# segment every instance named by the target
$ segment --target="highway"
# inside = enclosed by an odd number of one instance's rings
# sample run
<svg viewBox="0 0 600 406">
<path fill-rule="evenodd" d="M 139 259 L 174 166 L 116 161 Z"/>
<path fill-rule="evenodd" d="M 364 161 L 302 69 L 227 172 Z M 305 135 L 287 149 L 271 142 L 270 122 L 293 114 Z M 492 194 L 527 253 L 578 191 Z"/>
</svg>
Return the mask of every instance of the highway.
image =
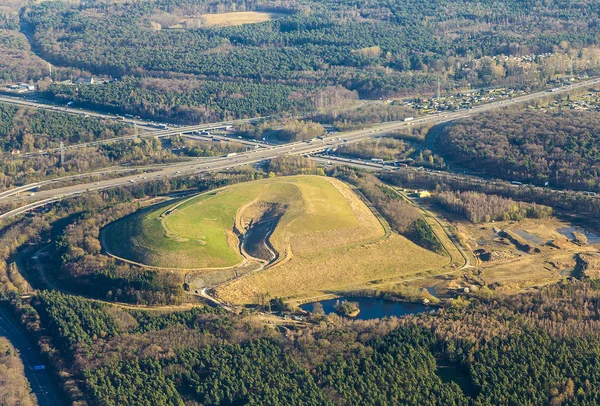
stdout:
<svg viewBox="0 0 600 406">
<path fill-rule="evenodd" d="M 66 107 L 63 105 L 40 102 L 34 99 L 26 98 L 27 96 L 32 97 L 32 94 L 23 94 L 19 95 L 11 96 L 4 95 L 0 95 L 0 102 L 2 102 L 26 107 L 61 112 L 76 115 L 86 115 L 98 118 L 111 118 L 110 114 L 80 108 Z M 134 124 L 141 127 L 146 127 L 149 129 L 154 129 L 155 127 L 151 126 L 147 121 L 135 119 L 126 119 L 125 121 L 131 124 Z"/>
<path fill-rule="evenodd" d="M 595 78 L 559 88 L 554 91 L 542 91 L 516 97 L 509 100 L 502 100 L 473 107 L 472 109 L 421 117 L 409 122 L 401 122 L 407 126 L 426 123 L 443 123 L 469 116 L 469 113 L 479 113 L 505 107 L 511 104 L 528 102 L 545 97 L 558 95 L 599 83 L 600 79 Z M 151 130 L 139 134 L 113 138 L 85 143 L 66 145 L 64 149 L 82 148 L 130 140 L 139 137 L 168 137 L 174 135 L 213 130 L 255 121 L 266 117 L 256 117 L 256 118 L 233 120 L 187 126 L 158 130 L 147 122 L 142 120 L 128 119 L 124 121 Z M 60 111 L 72 114 L 85 115 L 102 118 L 108 118 L 101 113 L 85 110 L 65 107 L 61 107 L 24 99 L 18 97 L 0 96 L 1 102 L 43 109 Z M 60 147 L 28 153 L 21 156 L 31 156 L 59 151 Z M 430 140 L 428 144 L 429 150 L 431 148 L 434 140 Z"/>
<path fill-rule="evenodd" d="M 110 138 L 91 142 L 74 144 L 64 146 L 64 150 L 73 149 L 77 149 L 91 147 L 106 144 L 121 142 L 138 138 L 150 137 L 161 138 L 192 133 L 226 128 L 230 126 L 253 122 L 262 119 L 262 117 L 257 118 L 226 121 L 179 127 L 162 130 L 158 130 L 123 136 Z M 20 155 L 23 157 L 27 157 L 46 154 L 60 151 L 60 148 L 49 148 L 51 149 L 41 150 Z"/>
<path fill-rule="evenodd" d="M 225 170 L 245 165 L 253 164 L 285 155 L 309 155 L 335 148 L 346 143 L 356 142 L 392 131 L 423 124 L 437 124 L 456 120 L 485 112 L 504 108 L 510 105 L 529 102 L 549 96 L 565 93 L 599 83 L 600 79 L 593 79 L 562 88 L 555 92 L 542 91 L 517 97 L 511 100 L 504 100 L 473 107 L 472 109 L 427 116 L 419 117 L 409 121 L 401 121 L 382 123 L 368 128 L 341 133 L 337 133 L 322 140 L 317 140 L 310 142 L 298 142 L 253 149 L 230 157 L 222 157 L 201 161 L 190 160 L 185 162 L 158 166 L 154 172 L 141 175 L 131 175 L 118 178 L 35 192 L 35 198 L 15 195 L 15 189 L 28 190 L 29 185 L 7 191 L 0 195 L 0 203 L 11 203 L 18 204 L 19 208 L 0 214 L 0 219 L 12 217 L 40 206 L 62 198 L 92 191 L 133 184 L 139 182 L 162 179 L 175 176 L 186 176 Z M 151 133 L 155 136 L 165 136 L 169 134 L 182 134 L 198 131 L 202 128 L 213 128 L 217 126 L 233 125 L 240 122 L 248 122 L 249 119 L 193 126 Z"/>
<path fill-rule="evenodd" d="M 44 363 L 40 358 L 32 345 L 28 340 L 13 323 L 12 318 L 11 320 L 0 306 L 0 336 L 6 337 L 19 352 L 22 361 L 24 365 L 25 374 L 30 384 L 32 391 L 37 397 L 39 406 L 53 406 L 65 404 L 60 395 L 60 393 L 48 370 L 35 371 L 33 366 L 43 365 Z"/>
</svg>

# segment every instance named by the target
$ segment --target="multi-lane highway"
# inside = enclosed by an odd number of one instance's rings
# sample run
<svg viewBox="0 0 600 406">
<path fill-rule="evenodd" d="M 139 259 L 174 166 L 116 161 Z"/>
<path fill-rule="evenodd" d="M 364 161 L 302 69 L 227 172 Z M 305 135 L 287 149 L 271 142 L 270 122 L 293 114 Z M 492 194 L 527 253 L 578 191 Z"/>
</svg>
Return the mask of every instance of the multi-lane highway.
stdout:
<svg viewBox="0 0 600 406">
<path fill-rule="evenodd" d="M 311 142 L 298 142 L 281 145 L 258 148 L 229 157 L 220 157 L 199 162 L 194 160 L 161 166 L 157 166 L 155 171 L 147 174 L 124 176 L 117 179 L 111 179 L 64 187 L 36 192 L 34 197 L 28 196 L 17 196 L 13 189 L 0 195 L 0 203 L 12 203 L 19 206 L 14 210 L 0 214 L 0 219 L 14 216 L 42 205 L 47 204 L 65 197 L 93 191 L 175 176 L 182 176 L 226 170 L 235 167 L 251 164 L 289 154 L 309 155 L 342 145 L 346 143 L 355 142 L 391 131 L 398 130 L 412 126 L 426 124 L 437 124 L 456 120 L 484 112 L 503 108 L 520 103 L 526 103 L 542 98 L 558 94 L 568 93 L 573 90 L 598 84 L 600 79 L 593 79 L 559 89 L 551 93 L 543 91 L 520 96 L 510 100 L 503 100 L 483 105 L 473 107 L 472 109 L 420 117 L 407 121 L 381 123 L 372 127 L 333 135 L 321 140 L 315 140 Z M 171 134 L 188 133 L 206 128 L 214 128 L 218 126 L 234 125 L 239 122 L 244 122 L 248 120 L 241 120 L 186 127 L 154 133 L 152 135 L 161 136 Z M 19 190 L 30 190 L 29 185 L 25 185 Z"/>
<path fill-rule="evenodd" d="M 369 128 L 337 134 L 321 140 L 291 143 L 278 146 L 268 146 L 250 141 L 242 141 L 252 148 L 246 152 L 227 157 L 189 161 L 170 164 L 144 167 L 152 172 L 128 175 L 125 173 L 136 168 L 117 169 L 100 171 L 93 174 L 80 175 L 38 182 L 11 189 L 0 193 L 0 205 L 5 203 L 15 205 L 16 209 L 0 214 L 0 219 L 13 217 L 44 205 L 53 203 L 65 197 L 121 186 L 173 177 L 222 171 L 235 167 L 252 164 L 286 155 L 310 155 L 348 143 L 355 142 L 388 132 L 423 124 L 438 124 L 456 120 L 484 112 L 502 108 L 520 103 L 526 103 L 542 98 L 565 93 L 599 83 L 600 79 L 594 79 L 556 90 L 551 93 L 543 91 L 517 97 L 511 100 L 505 100 L 474 107 L 472 109 L 421 117 L 409 121 L 383 123 Z M 40 404 L 59 404 L 58 396 L 54 390 L 49 375 L 44 371 L 33 371 L 33 366 L 41 362 L 26 340 L 13 325 L 0 313 L 0 334 L 7 335 L 13 344 L 20 350 L 32 388 L 38 397 Z M 164 137 L 179 134 L 203 137 L 195 133 L 251 121 L 252 120 L 238 120 L 148 132 L 144 136 Z M 55 183 L 80 177 L 98 175 L 107 176 L 112 173 L 121 177 L 38 191 L 31 197 L 31 193 L 22 193 L 41 187 L 48 187 Z M 367 168 L 382 169 L 383 165 L 347 159 L 346 163 Z M 82 147 L 95 145 L 99 142 L 76 145 L 70 147 Z M 122 137 L 100 142 L 117 142 L 123 140 Z M 315 158 L 325 163 L 332 158 Z M 18 104 L 28 105 L 33 102 L 18 101 Z M 67 112 L 74 114 L 82 114 L 75 110 Z M 9 102 L 17 103 L 16 99 L 10 98 Z M 7 101 L 5 97 L 0 97 L 0 101 Z M 435 141 L 430 140 L 430 149 Z M 99 115 L 89 111 L 88 115 Z"/>
<path fill-rule="evenodd" d="M 85 115 L 93 117 L 102 118 L 110 117 L 110 114 L 79 108 L 67 107 L 63 105 L 51 104 L 48 102 L 41 102 L 37 100 L 24 98 L 23 96 L 12 96 L 0 95 L 0 102 L 7 103 L 32 108 L 56 111 L 74 115 Z M 126 121 L 131 124 L 135 124 L 141 127 L 150 129 L 155 128 L 146 121 L 132 118 Z"/>
<path fill-rule="evenodd" d="M 136 134 L 110 138 L 91 142 L 65 145 L 63 149 L 77 149 L 91 147 L 106 144 L 121 142 L 138 138 L 149 137 L 161 138 L 173 136 L 173 135 L 198 133 L 205 131 L 227 128 L 233 126 L 256 121 L 262 119 L 262 118 L 243 119 L 227 121 L 179 127 L 162 130 L 149 131 Z M 61 148 L 52 148 L 45 150 L 41 150 L 20 155 L 25 157 L 45 154 L 54 152 L 58 152 Z"/>
</svg>

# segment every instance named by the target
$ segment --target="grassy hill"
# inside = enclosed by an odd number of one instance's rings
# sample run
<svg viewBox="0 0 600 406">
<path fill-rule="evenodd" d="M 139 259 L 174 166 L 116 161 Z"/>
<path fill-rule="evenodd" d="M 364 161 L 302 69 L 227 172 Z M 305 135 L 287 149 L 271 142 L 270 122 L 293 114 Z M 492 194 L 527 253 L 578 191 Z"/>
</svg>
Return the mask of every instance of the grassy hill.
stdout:
<svg viewBox="0 0 600 406">
<path fill-rule="evenodd" d="M 339 245 L 353 243 L 383 235 L 383 231 L 372 214 L 368 217 L 368 210 L 364 207 L 358 217 L 352 207 L 362 204 L 341 182 L 320 177 L 298 176 L 257 181 L 233 186 L 203 194 L 183 202 L 142 211 L 111 224 L 103 231 L 103 240 L 106 248 L 110 253 L 128 260 L 157 267 L 194 269 L 230 267 L 241 263 L 244 258 L 239 248 L 239 235 L 253 222 L 259 220 L 268 207 L 277 207 L 280 214 L 280 219 L 269 241 L 278 252 L 283 253 L 291 246 L 300 251 L 311 249 L 314 243 L 324 244 L 328 239 L 330 244 Z"/>
<path fill-rule="evenodd" d="M 258 295 L 267 293 L 288 298 L 300 298 L 323 294 L 338 290 L 349 290 L 362 288 L 376 281 L 381 283 L 430 270 L 439 270 L 448 262 L 446 258 L 418 246 L 401 236 L 390 231 L 388 226 L 372 212 L 347 184 L 332 178 L 313 176 L 294 176 L 268 179 L 240 184 L 205 193 L 186 200 L 147 209 L 113 223 L 103 229 L 103 244 L 110 253 L 128 260 L 156 267 L 187 270 L 199 270 L 202 275 L 208 275 L 207 270 L 217 268 L 236 268 L 236 272 L 229 271 L 220 280 L 227 280 L 243 273 L 244 276 L 218 288 L 217 293 L 222 299 L 237 303 L 252 303 Z M 269 266 L 256 272 L 248 272 L 249 268 L 258 269 L 257 264 L 261 261 Z M 263 246 L 256 249 L 247 246 L 249 240 Z M 260 236 L 252 235 L 260 225 L 268 225 L 260 229 Z"/>
</svg>

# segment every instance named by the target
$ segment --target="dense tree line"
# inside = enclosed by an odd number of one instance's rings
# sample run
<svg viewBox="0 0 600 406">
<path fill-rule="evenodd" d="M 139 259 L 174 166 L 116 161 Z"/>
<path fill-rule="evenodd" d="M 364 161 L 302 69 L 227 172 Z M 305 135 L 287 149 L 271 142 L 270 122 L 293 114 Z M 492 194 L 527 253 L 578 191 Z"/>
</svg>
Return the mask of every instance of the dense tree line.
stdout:
<svg viewBox="0 0 600 406">
<path fill-rule="evenodd" d="M 414 117 L 418 113 L 408 107 L 397 104 L 368 104 L 354 109 L 350 109 L 334 110 L 329 112 L 316 114 L 314 120 L 324 124 L 331 124 L 339 131 L 349 130 L 371 124 L 390 121 L 399 121 L 409 117 Z"/>
<path fill-rule="evenodd" d="M 542 186 L 547 182 L 554 186 L 600 191 L 600 146 L 598 113 L 589 112 L 562 111 L 553 113 L 532 111 L 523 112 L 512 111 L 497 113 L 487 113 L 476 118 L 469 118 L 446 127 L 439 139 L 439 148 L 443 156 L 454 164 L 505 179 L 531 182 Z"/>
<path fill-rule="evenodd" d="M 528 217 L 537 218 L 545 218 L 551 215 L 552 209 L 546 206 L 532 205 L 514 201 L 497 195 L 488 195 L 476 192 L 441 192 L 433 194 L 433 199 L 447 210 L 464 215 L 468 220 L 475 223 L 495 221 L 521 220 Z"/>
<path fill-rule="evenodd" d="M 508 84 L 515 86 L 536 86 L 558 73 L 566 73 L 573 66 L 577 73 L 589 73 L 600 67 L 593 46 L 600 43 L 597 4 L 581 0 L 568 7 L 560 1 L 537 3 L 490 0 L 467 2 L 460 0 L 380 2 L 369 0 L 331 4 L 315 0 L 304 2 L 292 1 L 282 5 L 264 1 L 220 3 L 212 1 L 154 1 L 110 4 L 92 1 L 76 6 L 61 2 L 46 2 L 23 9 L 21 25 L 43 57 L 58 66 L 71 67 L 114 77 L 133 76 L 124 82 L 98 86 L 73 86 L 51 85 L 47 93 L 59 99 L 164 119 L 193 122 L 285 112 L 298 113 L 340 107 L 357 96 L 379 98 L 435 91 L 438 78 L 444 78 L 444 87 Z M 281 18 L 254 24 L 234 26 L 205 26 L 201 22 L 200 14 L 243 10 L 281 12 Z M 561 54 L 555 59 L 537 57 L 527 67 L 515 61 L 491 56 L 540 54 L 545 52 Z M 332 117 L 340 127 L 346 127 L 352 118 Z"/>
<path fill-rule="evenodd" d="M 442 177 L 423 171 L 419 172 L 401 169 L 391 174 L 385 174 L 381 176 L 383 180 L 402 187 L 421 188 L 428 190 L 461 191 L 474 191 L 487 194 L 493 194 L 519 201 L 551 207 L 565 212 L 579 215 L 600 216 L 600 199 L 580 193 L 576 194 L 570 193 L 562 193 L 557 190 L 539 187 L 527 186 L 516 187 L 508 182 L 481 182 L 479 178 L 460 178 Z"/>
<path fill-rule="evenodd" d="M 276 83 L 270 84 L 258 84 L 247 81 L 238 82 L 222 80 L 165 80 L 161 79 L 145 80 L 129 76 L 116 81 L 101 85 L 74 85 L 51 84 L 46 91 L 47 97 L 66 103 L 71 101 L 81 106 L 106 110 L 115 113 L 128 113 L 158 120 L 189 123 L 214 122 L 236 118 L 244 118 L 271 115 L 283 111 L 298 114 L 302 114 L 312 110 L 312 102 L 307 91 L 305 95 L 298 87 Z"/>
<path fill-rule="evenodd" d="M 401 159 L 405 159 L 412 156 L 415 151 L 415 149 L 401 140 L 397 140 L 393 138 L 384 137 L 376 139 L 362 141 L 345 145 L 339 148 L 337 152 L 338 154 L 361 158 L 364 159 L 379 158 L 387 161 Z"/>
<path fill-rule="evenodd" d="M 25 36 L 15 31 L 19 28 L 3 22 L 3 15 L 0 11 L 0 52 L 3 57 L 0 61 L 0 83 L 5 83 L 10 84 L 18 82 L 28 82 L 32 80 L 39 80 L 48 75 L 48 68 L 42 59 L 33 54 Z M 9 28 L 8 30 L 3 28 Z"/>
<path fill-rule="evenodd" d="M 56 151 L 30 156 L 15 155 L 5 159 L 0 159 L 0 188 L 8 188 L 12 186 L 36 182 L 45 179 L 84 173 L 121 164 L 132 165 L 157 164 L 178 161 L 183 159 L 162 144 L 169 142 L 159 140 L 153 137 L 145 137 L 139 139 L 82 148 L 65 149 L 65 162 L 61 165 L 60 151 Z M 189 154 L 192 155 L 194 150 L 192 149 Z M 183 153 L 189 152 L 186 148 Z"/>
<path fill-rule="evenodd" d="M 93 340 L 119 334 L 119 329 L 112 319 L 103 311 L 105 305 L 78 297 L 66 295 L 55 291 L 43 291 L 36 297 L 40 302 L 38 306 L 40 315 L 53 336 L 58 347 L 66 353 L 77 345 L 91 344 Z"/>
<path fill-rule="evenodd" d="M 231 153 L 244 152 L 248 148 L 239 142 L 223 141 L 216 142 L 214 141 L 196 141 L 186 140 L 180 144 L 184 150 L 184 154 L 187 156 L 196 157 L 203 157 L 220 156 Z M 177 142 L 171 145 L 178 146 Z"/>
<path fill-rule="evenodd" d="M 285 155 L 284 156 L 278 157 L 269 161 L 267 169 L 270 174 L 282 175 L 285 176 L 301 174 L 316 175 L 325 175 L 324 170 L 317 165 L 317 163 L 307 158 L 301 156 Z"/>
<path fill-rule="evenodd" d="M 87 142 L 133 134 L 133 128 L 118 122 L 110 121 L 82 115 L 67 114 L 41 109 L 32 109 L 0 103 L 0 132 L 3 136 L 0 142 L 0 151 L 9 152 L 16 150 L 24 153 L 58 147 L 61 141 L 67 145 Z"/>
<path fill-rule="evenodd" d="M 325 130 L 321 124 L 309 120 L 285 119 L 267 119 L 254 123 L 242 124 L 236 128 L 236 133 L 245 138 L 249 138 L 261 141 L 275 141 L 292 142 L 309 140 L 321 136 L 325 136 Z"/>
</svg>

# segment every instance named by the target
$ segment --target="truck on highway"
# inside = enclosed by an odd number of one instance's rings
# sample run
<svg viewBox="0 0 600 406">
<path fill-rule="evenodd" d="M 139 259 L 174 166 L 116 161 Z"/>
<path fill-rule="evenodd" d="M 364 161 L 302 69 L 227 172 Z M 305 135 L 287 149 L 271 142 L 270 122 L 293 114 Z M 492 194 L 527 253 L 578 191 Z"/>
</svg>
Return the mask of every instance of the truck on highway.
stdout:
<svg viewBox="0 0 600 406">
<path fill-rule="evenodd" d="M 404 122 L 406 122 L 414 120 L 414 117 L 408 117 L 404 119 Z"/>
<path fill-rule="evenodd" d="M 384 160 L 382 159 L 377 158 L 373 158 L 372 157 L 371 162 L 376 163 L 383 164 Z"/>
<path fill-rule="evenodd" d="M 233 157 L 237 155 L 237 153 L 229 153 L 225 156 L 229 158 L 232 157 Z"/>
</svg>

